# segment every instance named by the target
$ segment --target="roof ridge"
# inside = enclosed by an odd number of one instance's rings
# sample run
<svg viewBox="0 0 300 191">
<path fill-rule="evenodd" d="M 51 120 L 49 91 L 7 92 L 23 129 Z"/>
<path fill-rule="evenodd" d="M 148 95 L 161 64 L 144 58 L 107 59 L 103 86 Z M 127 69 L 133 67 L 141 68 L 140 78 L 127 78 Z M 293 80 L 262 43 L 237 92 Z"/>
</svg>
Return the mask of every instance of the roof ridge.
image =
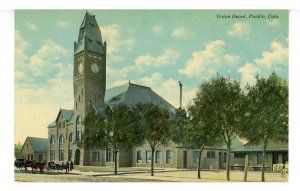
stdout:
<svg viewBox="0 0 300 191">
<path fill-rule="evenodd" d="M 129 82 L 130 85 L 139 86 L 139 87 L 148 88 L 152 90 L 152 88 L 148 86 L 137 84 Z"/>
<path fill-rule="evenodd" d="M 46 139 L 48 138 L 37 137 L 33 137 L 29 136 L 26 138 L 30 138 L 41 139 Z"/>
<path fill-rule="evenodd" d="M 60 108 L 60 110 L 69 111 L 73 111 L 74 113 L 74 109 L 66 109 Z"/>
</svg>

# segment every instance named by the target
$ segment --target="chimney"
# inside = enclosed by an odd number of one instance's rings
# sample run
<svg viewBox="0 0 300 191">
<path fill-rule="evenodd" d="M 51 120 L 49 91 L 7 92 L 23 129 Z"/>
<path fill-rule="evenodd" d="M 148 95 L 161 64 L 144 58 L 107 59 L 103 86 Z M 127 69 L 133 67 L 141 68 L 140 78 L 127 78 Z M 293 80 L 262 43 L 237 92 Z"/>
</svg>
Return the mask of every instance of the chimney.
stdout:
<svg viewBox="0 0 300 191">
<path fill-rule="evenodd" d="M 180 110 L 182 107 L 182 84 L 179 80 L 180 92 Z"/>
</svg>

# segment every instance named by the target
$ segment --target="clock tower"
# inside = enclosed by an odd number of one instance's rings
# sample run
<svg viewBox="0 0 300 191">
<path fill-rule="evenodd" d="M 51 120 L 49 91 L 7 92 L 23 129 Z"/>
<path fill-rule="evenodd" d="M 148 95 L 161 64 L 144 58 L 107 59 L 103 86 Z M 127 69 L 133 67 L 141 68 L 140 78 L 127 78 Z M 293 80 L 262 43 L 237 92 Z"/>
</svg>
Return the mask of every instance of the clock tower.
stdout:
<svg viewBox="0 0 300 191">
<path fill-rule="evenodd" d="M 74 42 L 74 69 L 73 73 L 74 103 L 74 114 L 77 120 L 76 123 L 80 123 L 91 109 L 100 107 L 104 105 L 104 100 L 106 85 L 106 42 L 103 42 L 102 39 L 101 32 L 94 15 L 86 12 L 85 16 L 80 26 L 78 38 L 77 42 Z"/>
</svg>

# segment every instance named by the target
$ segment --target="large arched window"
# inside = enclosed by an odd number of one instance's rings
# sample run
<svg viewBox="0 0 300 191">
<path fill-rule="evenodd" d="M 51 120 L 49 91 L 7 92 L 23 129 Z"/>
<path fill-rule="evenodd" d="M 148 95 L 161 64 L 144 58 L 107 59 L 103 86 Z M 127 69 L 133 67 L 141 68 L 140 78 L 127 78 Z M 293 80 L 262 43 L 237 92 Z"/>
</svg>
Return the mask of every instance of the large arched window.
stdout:
<svg viewBox="0 0 300 191">
<path fill-rule="evenodd" d="M 64 136 L 61 134 L 59 138 L 59 143 L 62 144 L 64 143 Z"/>
<path fill-rule="evenodd" d="M 70 133 L 69 136 L 69 143 L 73 143 L 73 133 Z"/>
<path fill-rule="evenodd" d="M 53 134 L 50 139 L 50 161 L 54 161 L 55 159 L 55 138 Z"/>
<path fill-rule="evenodd" d="M 61 134 L 59 137 L 59 161 L 64 161 L 64 136 Z"/>
<path fill-rule="evenodd" d="M 77 115 L 76 122 L 76 141 L 81 141 L 82 137 L 82 135 L 81 130 L 78 129 L 78 125 L 82 124 L 82 119 L 80 115 L 78 117 Z"/>
<path fill-rule="evenodd" d="M 76 125 L 78 125 L 82 123 L 82 119 L 80 115 L 79 115 L 76 120 Z"/>
<path fill-rule="evenodd" d="M 53 134 L 50 139 L 50 144 L 52 144 L 50 145 L 55 144 L 55 138 Z"/>
<path fill-rule="evenodd" d="M 72 156 L 73 154 L 72 149 L 73 137 L 73 133 L 70 133 L 69 136 L 68 142 L 69 140 L 68 149 L 68 160 L 72 160 Z"/>
</svg>

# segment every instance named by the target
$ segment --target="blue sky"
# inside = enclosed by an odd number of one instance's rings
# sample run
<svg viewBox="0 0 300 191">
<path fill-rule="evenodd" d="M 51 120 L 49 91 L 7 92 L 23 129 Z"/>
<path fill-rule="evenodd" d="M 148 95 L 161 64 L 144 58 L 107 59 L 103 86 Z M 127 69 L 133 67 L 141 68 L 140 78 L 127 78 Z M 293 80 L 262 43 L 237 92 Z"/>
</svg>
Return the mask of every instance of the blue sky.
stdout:
<svg viewBox="0 0 300 191">
<path fill-rule="evenodd" d="M 269 10 L 263 11 L 247 10 L 243 11 L 207 10 L 168 11 L 164 10 L 142 10 L 89 10 L 89 12 L 96 15 L 96 19 L 101 30 L 103 40 L 108 43 L 107 66 L 107 81 L 106 85 L 108 88 L 123 84 L 130 80 L 134 83 L 145 85 L 150 87 L 177 108 L 179 104 L 179 79 L 183 84 L 183 101 L 185 106 L 191 101 L 198 86 L 202 81 L 218 73 L 231 76 L 235 79 L 241 81 L 242 85 L 255 83 L 254 77 L 257 72 L 267 77 L 274 70 L 283 78 L 288 79 L 288 11 L 275 11 Z M 55 11 L 17 10 L 15 14 L 15 142 L 24 141 L 27 135 L 34 136 L 47 137 L 47 125 L 55 119 L 59 108 L 72 109 L 73 105 L 72 73 L 73 67 L 73 42 L 77 40 L 79 27 L 85 14 L 85 10 L 65 10 Z M 248 18 L 244 19 L 228 18 L 217 18 L 217 14 L 224 15 L 265 15 L 265 18 Z M 279 18 L 268 18 L 269 15 L 277 15 Z"/>
</svg>

